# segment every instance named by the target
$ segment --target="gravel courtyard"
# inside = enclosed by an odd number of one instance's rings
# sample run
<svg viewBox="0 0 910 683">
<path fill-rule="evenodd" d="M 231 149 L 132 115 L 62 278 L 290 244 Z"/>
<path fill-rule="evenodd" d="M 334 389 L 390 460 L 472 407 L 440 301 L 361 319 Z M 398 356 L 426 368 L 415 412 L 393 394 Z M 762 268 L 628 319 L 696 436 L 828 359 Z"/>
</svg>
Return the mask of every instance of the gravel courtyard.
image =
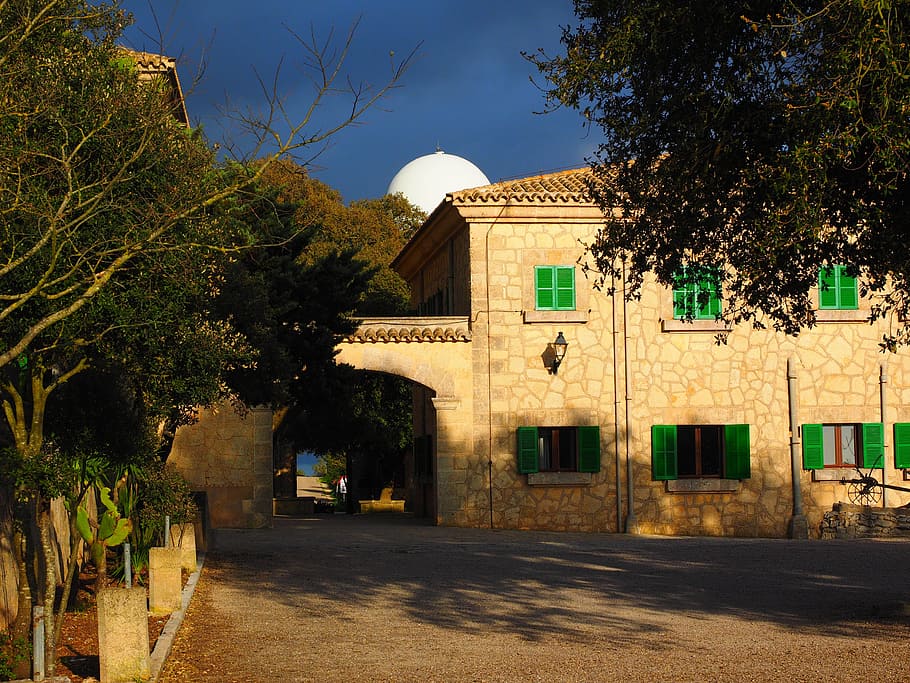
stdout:
<svg viewBox="0 0 910 683">
<path fill-rule="evenodd" d="M 910 541 L 800 541 L 753 539 L 678 538 L 438 528 L 400 517 L 327 515 L 303 519 L 278 519 L 273 530 L 217 532 L 188 614 L 159 680 L 239 682 L 304 681 L 486 682 L 517 681 L 910 681 Z"/>
</svg>

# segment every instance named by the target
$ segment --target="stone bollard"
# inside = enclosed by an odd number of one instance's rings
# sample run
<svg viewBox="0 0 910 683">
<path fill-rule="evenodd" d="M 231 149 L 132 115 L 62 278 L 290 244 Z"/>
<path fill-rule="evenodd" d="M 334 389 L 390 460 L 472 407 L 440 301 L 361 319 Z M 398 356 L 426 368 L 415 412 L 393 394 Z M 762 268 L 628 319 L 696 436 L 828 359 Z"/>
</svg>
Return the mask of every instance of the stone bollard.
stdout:
<svg viewBox="0 0 910 683">
<path fill-rule="evenodd" d="M 181 561 L 180 549 L 153 547 L 149 553 L 149 611 L 157 615 L 169 614 L 181 608 L 182 604 L 181 598 L 182 588 Z"/>
<path fill-rule="evenodd" d="M 119 683 L 150 679 L 150 665 L 147 604 L 144 588 L 102 588 L 97 595 L 97 606 L 100 679 L 101 683 Z"/>
<path fill-rule="evenodd" d="M 196 571 L 197 561 L 194 523 L 184 523 L 184 524 L 172 526 L 170 530 L 171 537 L 170 542 L 171 547 L 179 548 L 181 552 L 181 567 L 191 572 Z"/>
</svg>

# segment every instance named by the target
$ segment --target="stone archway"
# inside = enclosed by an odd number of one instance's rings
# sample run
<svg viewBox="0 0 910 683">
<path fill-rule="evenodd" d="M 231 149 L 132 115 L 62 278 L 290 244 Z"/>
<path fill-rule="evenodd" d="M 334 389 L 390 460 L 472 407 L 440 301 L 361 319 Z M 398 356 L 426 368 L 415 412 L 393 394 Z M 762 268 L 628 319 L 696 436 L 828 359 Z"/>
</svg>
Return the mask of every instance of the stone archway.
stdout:
<svg viewBox="0 0 910 683">
<path fill-rule="evenodd" d="M 356 331 L 338 345 L 337 360 L 359 369 L 377 371 L 407 378 L 435 392 L 432 403 L 436 413 L 435 428 L 435 465 L 433 469 L 436 506 L 434 516 L 437 524 L 460 525 L 464 506 L 463 496 L 458 494 L 460 480 L 464 479 L 465 459 L 472 452 L 471 433 L 473 422 L 473 386 L 471 340 L 468 318 L 464 317 L 420 317 L 364 319 Z"/>
</svg>

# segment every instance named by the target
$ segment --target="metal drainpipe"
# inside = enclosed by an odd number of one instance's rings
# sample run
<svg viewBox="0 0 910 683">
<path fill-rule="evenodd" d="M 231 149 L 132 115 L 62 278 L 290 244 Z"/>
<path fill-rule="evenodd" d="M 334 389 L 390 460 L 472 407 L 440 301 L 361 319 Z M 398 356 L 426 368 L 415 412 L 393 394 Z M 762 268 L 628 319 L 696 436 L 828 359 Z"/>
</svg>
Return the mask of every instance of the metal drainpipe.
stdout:
<svg viewBox="0 0 910 683">
<path fill-rule="evenodd" d="M 624 530 L 628 534 L 635 534 L 639 533 L 637 518 L 634 509 L 634 477 L 633 466 L 630 449 L 631 430 L 630 425 L 631 383 L 629 364 L 628 344 L 627 301 L 625 294 L 626 273 L 625 268 L 625 261 L 623 258 L 622 267 L 622 282 L 623 292 L 622 301 L 623 323 L 623 351 L 625 390 L 625 451 L 627 474 L 627 487 L 628 511 Z"/>
<path fill-rule="evenodd" d="M 791 356 L 787 361 L 787 371 L 790 437 L 791 473 L 793 504 L 793 513 L 789 526 L 789 537 L 794 538 L 808 538 L 808 525 L 803 510 L 800 479 L 801 471 L 800 444 L 798 414 L 798 380 L 795 369 L 795 361 Z"/>
<path fill-rule="evenodd" d="M 616 317 L 616 290 L 615 275 L 611 278 L 612 302 L 612 312 L 611 316 L 613 341 L 613 368 L 614 402 L 614 443 L 615 465 L 616 509 L 616 517 L 617 533 L 621 533 L 623 527 L 622 514 L 621 456 L 619 447 L 620 431 L 619 415 L 620 409 L 618 363 L 618 336 L 619 332 Z"/>
<path fill-rule="evenodd" d="M 880 402 L 880 416 L 883 427 L 883 441 L 884 451 L 887 451 L 888 442 L 887 419 L 887 385 L 888 381 L 887 370 L 887 359 L 880 364 L 879 386 Z M 887 484 L 887 463 L 883 452 L 882 475 L 882 485 Z M 882 508 L 887 507 L 888 489 L 883 487 L 882 490 Z"/>
<path fill-rule="evenodd" d="M 489 240 L 492 231 L 510 203 L 513 196 L 509 195 L 496 217 L 492 220 L 485 234 L 485 293 L 487 322 L 486 339 L 487 352 L 488 426 L 488 496 L 490 529 L 494 529 L 493 472 L 494 430 L 492 412 L 493 403 L 492 380 L 491 335 L 491 304 L 489 280 L 490 276 L 490 247 Z"/>
</svg>

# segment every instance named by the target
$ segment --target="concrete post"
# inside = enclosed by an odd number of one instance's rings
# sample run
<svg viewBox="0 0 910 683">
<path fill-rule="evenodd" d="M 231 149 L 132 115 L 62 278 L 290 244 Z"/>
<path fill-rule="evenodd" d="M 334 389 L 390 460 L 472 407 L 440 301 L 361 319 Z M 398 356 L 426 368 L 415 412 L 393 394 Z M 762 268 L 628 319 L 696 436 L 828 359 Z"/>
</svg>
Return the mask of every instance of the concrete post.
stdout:
<svg viewBox="0 0 910 683">
<path fill-rule="evenodd" d="M 182 577 L 181 572 L 181 551 L 177 548 L 151 548 L 149 555 L 149 610 L 154 614 L 160 615 L 169 614 L 181 608 Z"/>
<path fill-rule="evenodd" d="M 803 510 L 800 478 L 802 470 L 801 466 L 798 409 L 798 385 L 794 358 L 790 357 L 787 362 L 787 369 L 790 439 L 791 473 L 793 504 L 793 512 L 788 529 L 790 538 L 808 538 L 808 524 Z"/>
<path fill-rule="evenodd" d="M 195 529 L 193 523 L 183 523 L 185 524 L 173 525 L 170 529 L 170 547 L 179 549 L 181 558 L 180 563 L 181 567 L 191 572 L 195 571 L 197 563 L 197 556 L 195 538 Z"/>
<path fill-rule="evenodd" d="M 149 679 L 151 675 L 150 667 L 147 602 L 144 589 L 116 588 L 105 588 L 99 591 L 97 598 L 100 683 L 123 683 Z"/>
</svg>

